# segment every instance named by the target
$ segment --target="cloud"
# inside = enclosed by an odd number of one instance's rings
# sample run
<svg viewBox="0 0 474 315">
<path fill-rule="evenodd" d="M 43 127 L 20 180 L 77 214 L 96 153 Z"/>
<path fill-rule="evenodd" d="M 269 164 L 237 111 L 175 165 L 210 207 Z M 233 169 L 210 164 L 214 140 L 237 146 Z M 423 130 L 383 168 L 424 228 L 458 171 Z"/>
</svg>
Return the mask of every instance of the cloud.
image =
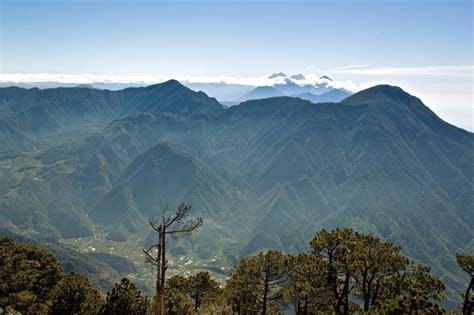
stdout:
<svg viewBox="0 0 474 315">
<path fill-rule="evenodd" d="M 359 90 L 356 84 L 350 81 L 330 81 L 312 73 L 306 74 L 304 80 L 295 80 L 288 77 L 278 77 L 270 79 L 268 74 L 253 77 L 231 76 L 184 76 L 178 77 L 156 76 L 116 75 L 95 75 L 86 73 L 84 74 L 54 74 L 48 73 L 20 74 L 16 73 L 12 74 L 0 74 L 0 83 L 23 83 L 30 84 L 47 83 L 70 84 L 121 84 L 148 85 L 163 82 L 172 79 L 176 79 L 182 82 L 193 83 L 216 83 L 235 84 L 253 86 L 269 86 L 277 84 L 283 84 L 289 81 L 301 85 L 317 85 L 324 84 L 332 87 L 343 88 L 350 90 Z"/>
<path fill-rule="evenodd" d="M 352 69 L 363 68 L 370 67 L 370 65 L 362 64 L 356 64 L 354 65 L 349 65 L 341 67 L 336 68 L 336 70 L 343 70 Z"/>
<path fill-rule="evenodd" d="M 473 66 L 406 67 L 394 68 L 395 67 L 376 68 L 364 65 L 352 65 L 335 69 L 327 74 L 355 74 L 357 82 L 352 80 L 339 80 L 331 75 L 333 81 L 323 79 L 318 75 L 311 73 L 305 75 L 305 79 L 297 81 L 282 77 L 269 79 L 270 74 L 252 77 L 230 76 L 204 76 L 172 77 L 184 83 L 217 83 L 236 84 L 252 86 L 266 86 L 285 82 L 286 79 L 301 85 L 317 85 L 322 84 L 335 88 L 343 88 L 355 92 L 380 84 L 387 84 L 399 86 L 408 92 L 419 97 L 438 114 L 444 119 L 469 130 L 473 130 L 472 111 L 473 89 L 472 91 Z M 0 82 L 13 85 L 23 83 L 33 86 L 41 86 L 41 83 L 49 83 L 42 86 L 53 86 L 87 84 L 121 84 L 143 86 L 163 82 L 173 78 L 169 76 L 98 75 L 90 74 L 53 74 L 49 73 L 17 74 L 0 73 Z M 446 76 L 451 76 L 452 80 L 444 80 Z"/>
<path fill-rule="evenodd" d="M 315 66 L 313 65 L 309 65 L 309 67 L 308 65 L 306 69 L 309 70 L 314 70 L 315 68 Z"/>
<path fill-rule="evenodd" d="M 341 74 L 370 75 L 373 76 L 474 76 L 474 65 L 441 66 L 406 67 L 371 67 L 363 65 L 355 65 L 352 66 L 337 68 L 328 73 Z"/>
<path fill-rule="evenodd" d="M 74 84 L 116 84 L 147 85 L 159 83 L 172 79 L 178 80 L 184 83 L 217 83 L 234 84 L 250 86 L 271 86 L 277 84 L 283 84 L 289 81 L 301 85 L 324 85 L 334 88 L 341 88 L 356 92 L 378 84 L 390 84 L 401 85 L 405 81 L 397 80 L 397 76 L 472 76 L 474 69 L 473 65 L 461 66 L 404 67 L 372 67 L 368 65 L 359 64 L 341 67 L 327 72 L 330 74 L 349 74 L 379 77 L 374 80 L 357 80 L 358 82 L 350 80 L 328 80 L 320 76 L 313 73 L 305 74 L 303 80 L 295 80 L 288 77 L 278 77 L 270 79 L 270 74 L 265 74 L 261 76 L 246 77 L 240 76 L 182 76 L 178 77 L 162 76 L 145 76 L 112 74 L 108 75 L 82 74 L 38 73 L 29 74 L 19 73 L 0 73 L 0 83 L 16 83 L 37 84 L 41 83 Z"/>
</svg>

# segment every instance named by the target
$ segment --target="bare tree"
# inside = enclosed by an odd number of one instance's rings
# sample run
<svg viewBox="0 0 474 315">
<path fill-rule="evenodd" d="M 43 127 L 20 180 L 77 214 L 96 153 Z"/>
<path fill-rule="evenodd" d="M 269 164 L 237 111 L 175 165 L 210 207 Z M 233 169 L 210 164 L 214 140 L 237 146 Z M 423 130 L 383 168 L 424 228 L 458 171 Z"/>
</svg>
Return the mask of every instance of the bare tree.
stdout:
<svg viewBox="0 0 474 315">
<path fill-rule="evenodd" d="M 158 234 L 158 243 L 153 245 L 146 250 L 143 250 L 144 253 L 148 262 L 156 266 L 156 309 L 155 311 L 156 315 L 163 315 L 165 307 L 165 293 L 166 271 L 168 267 L 168 263 L 166 257 L 166 236 L 187 233 L 189 233 L 201 226 L 203 222 L 202 218 L 188 219 L 188 216 L 191 209 L 191 206 L 184 203 L 181 203 L 175 212 L 168 211 L 168 206 L 162 210 L 160 218 L 156 219 L 150 219 L 149 222 L 151 226 Z M 156 248 L 156 256 L 153 255 Z"/>
</svg>

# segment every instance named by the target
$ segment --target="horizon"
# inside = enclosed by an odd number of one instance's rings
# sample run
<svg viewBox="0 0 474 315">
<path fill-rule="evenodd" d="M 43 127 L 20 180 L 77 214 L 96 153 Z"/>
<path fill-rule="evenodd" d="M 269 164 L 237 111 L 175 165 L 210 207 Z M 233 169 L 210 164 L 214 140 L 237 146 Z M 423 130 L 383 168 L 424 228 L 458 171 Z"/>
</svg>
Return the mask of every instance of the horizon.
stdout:
<svg viewBox="0 0 474 315">
<path fill-rule="evenodd" d="M 474 68 L 472 42 L 472 2 L 463 0 L 449 1 L 354 1 L 240 1 L 176 1 L 46 0 L 42 1 L 22 0 L 1 0 L 0 5 L 1 27 L 0 50 L 0 83 L 32 83 L 24 79 L 32 76 L 40 82 L 53 78 L 77 77 L 81 85 L 83 78 L 110 77 L 133 83 L 143 77 L 155 83 L 173 78 L 180 81 L 217 82 L 222 78 L 232 81 L 247 81 L 258 82 L 264 76 L 277 72 L 331 77 L 339 86 L 355 92 L 379 84 L 395 85 L 418 97 L 440 117 L 450 123 L 470 131 L 474 130 L 472 105 L 474 101 Z"/>
<path fill-rule="evenodd" d="M 101 89 L 118 90 L 130 87 L 140 87 L 163 83 L 170 80 L 176 80 L 182 84 L 196 91 L 201 91 L 187 85 L 198 84 L 226 84 L 256 87 L 265 86 L 271 86 L 276 83 L 282 83 L 282 80 L 268 78 L 279 72 L 274 72 L 255 77 L 223 76 L 208 77 L 204 76 L 184 76 L 178 77 L 156 76 L 99 75 L 85 74 L 74 75 L 56 74 L 6 74 L 0 73 L 0 87 L 16 86 L 26 88 L 40 88 L 73 87 L 77 85 L 90 85 L 95 88 Z M 418 98 L 439 117 L 448 123 L 470 132 L 474 132 L 473 115 L 473 109 L 470 103 L 465 106 L 444 106 L 437 103 L 430 103 L 432 97 L 402 81 L 394 82 L 386 80 L 363 82 L 359 83 L 349 80 L 345 81 L 335 80 L 331 76 L 330 81 L 321 78 L 327 77 L 324 73 L 320 74 L 310 73 L 288 73 L 280 72 L 289 76 L 302 74 L 305 78 L 303 82 L 292 81 L 301 86 L 308 84 L 328 84 L 335 89 L 343 89 L 355 93 L 380 85 L 388 85 L 400 87 L 406 92 Z M 457 71 L 458 75 L 464 76 L 466 69 L 453 67 L 453 76 Z M 221 102 L 228 102 L 229 100 L 217 99 Z M 209 97 L 216 97 L 205 91 Z M 93 84 L 104 85 L 98 88 Z"/>
</svg>

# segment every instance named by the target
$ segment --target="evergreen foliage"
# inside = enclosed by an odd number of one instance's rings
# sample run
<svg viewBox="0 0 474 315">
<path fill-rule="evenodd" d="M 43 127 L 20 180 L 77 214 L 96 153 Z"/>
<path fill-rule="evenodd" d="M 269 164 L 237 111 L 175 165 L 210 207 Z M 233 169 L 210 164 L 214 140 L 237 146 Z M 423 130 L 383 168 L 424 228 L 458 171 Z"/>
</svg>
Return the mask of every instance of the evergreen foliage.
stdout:
<svg viewBox="0 0 474 315">
<path fill-rule="evenodd" d="M 145 315 L 150 306 L 148 299 L 141 294 L 134 284 L 124 277 L 119 283 L 115 284 L 111 291 L 108 292 L 104 305 L 102 306 L 101 313 L 105 315 L 107 314 L 122 315 Z"/>
<path fill-rule="evenodd" d="M 197 313 L 198 311 L 205 300 L 212 301 L 212 294 L 219 290 L 219 286 L 217 281 L 211 278 L 211 275 L 207 272 L 200 272 L 188 278 L 189 286 L 189 296 L 193 299 L 194 303 L 194 309 Z"/>
<path fill-rule="evenodd" d="M 53 289 L 50 294 L 49 303 L 50 307 L 49 308 L 48 313 L 57 315 L 66 314 L 99 314 L 103 302 L 97 290 L 93 288 L 88 279 L 82 275 L 75 273 L 71 273 L 64 276 Z"/>
<path fill-rule="evenodd" d="M 54 256 L 44 249 L 30 245 L 18 244 L 11 239 L 3 237 L 0 240 L 0 307 L 6 309 L 8 305 L 13 309 L 22 313 L 43 313 L 47 311 L 46 304 L 54 287 L 59 283 L 63 275 L 63 269 L 58 259 Z"/>
<path fill-rule="evenodd" d="M 345 228 L 331 231 L 323 230 L 317 233 L 311 242 L 309 251 L 293 255 L 286 255 L 278 251 L 267 251 L 242 259 L 222 289 L 208 272 L 200 272 L 189 277 L 175 275 L 166 281 L 165 302 L 163 310 L 164 314 L 206 314 L 234 312 L 240 314 L 275 314 L 291 308 L 295 314 L 339 314 L 343 315 L 364 312 L 370 314 L 440 314 L 445 312 L 438 303 L 443 302 L 445 286 L 439 278 L 432 274 L 430 267 L 410 262 L 400 252 L 400 248 L 371 234 L 364 234 Z M 145 296 L 125 277 L 108 292 L 104 301 L 86 277 L 76 273 L 65 274 L 56 258 L 45 250 L 31 245 L 18 244 L 7 238 L 1 238 L 0 243 L 1 254 L 0 285 L 0 308 L 12 314 L 16 312 L 39 314 L 91 314 L 144 315 L 158 312 L 155 304 Z M 457 255 L 461 268 L 472 276 L 472 256 Z"/>
<path fill-rule="evenodd" d="M 288 279 L 288 273 L 290 266 L 290 262 L 288 257 L 277 251 L 269 251 L 265 253 L 260 253 L 254 257 L 242 259 L 233 276 L 235 280 L 240 286 L 245 288 L 244 291 L 250 295 L 250 299 L 253 303 L 249 311 L 257 311 L 266 314 L 273 309 L 277 309 L 278 303 L 282 297 L 282 288 Z M 238 293 L 237 300 L 240 294 Z"/>
</svg>

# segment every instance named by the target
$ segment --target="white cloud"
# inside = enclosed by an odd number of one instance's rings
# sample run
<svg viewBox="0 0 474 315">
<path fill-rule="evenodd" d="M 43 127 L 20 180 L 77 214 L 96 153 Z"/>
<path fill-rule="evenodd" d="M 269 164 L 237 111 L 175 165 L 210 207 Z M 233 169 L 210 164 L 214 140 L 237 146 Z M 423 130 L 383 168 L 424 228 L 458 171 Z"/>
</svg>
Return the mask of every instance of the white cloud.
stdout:
<svg viewBox="0 0 474 315">
<path fill-rule="evenodd" d="M 310 65 L 305 69 L 310 70 L 314 70 L 315 68 L 315 66 L 314 65 Z"/>
<path fill-rule="evenodd" d="M 270 79 L 269 74 L 253 77 L 229 76 L 187 76 L 177 77 L 155 76 L 112 75 L 75 74 L 55 74 L 45 73 L 23 74 L 0 74 L 0 83 L 25 83 L 29 84 L 40 83 L 48 83 L 52 82 L 62 84 L 88 84 L 107 83 L 130 84 L 141 84 L 146 85 L 158 83 L 171 79 L 176 79 L 182 82 L 195 83 L 217 83 L 236 84 L 254 86 L 269 86 L 277 84 L 284 84 L 287 80 L 302 85 L 314 85 L 325 84 L 332 87 L 340 88 L 344 88 L 355 91 L 359 89 L 357 85 L 351 81 L 331 81 L 311 73 L 305 75 L 305 79 L 301 80 L 294 80 L 288 77 L 278 77 Z"/>
<path fill-rule="evenodd" d="M 352 66 L 337 68 L 328 73 L 341 74 L 370 75 L 375 76 L 474 76 L 474 65 L 441 66 L 408 67 L 371 67 L 363 65 L 355 65 Z"/>
<path fill-rule="evenodd" d="M 66 84 L 82 84 L 105 83 L 142 83 L 147 84 L 165 81 L 165 78 L 146 76 L 113 75 L 107 75 L 79 74 L 62 74 L 40 73 L 28 74 L 20 73 L 8 74 L 0 73 L 0 82 L 5 83 L 41 83 L 54 82 Z"/>
<path fill-rule="evenodd" d="M 398 67 L 387 67 L 377 68 L 366 65 L 351 65 L 329 71 L 327 73 L 352 80 L 338 80 L 333 77 L 333 81 L 321 78 L 321 76 L 313 73 L 305 74 L 305 79 L 297 81 L 282 77 L 269 79 L 269 74 L 252 77 L 230 76 L 186 76 L 180 77 L 158 76 L 108 75 L 78 74 L 55 74 L 45 73 L 23 74 L 0 73 L 0 83 L 24 83 L 33 85 L 41 83 L 74 84 L 114 83 L 119 84 L 148 85 L 163 82 L 170 79 L 176 79 L 182 82 L 195 83 L 218 83 L 237 84 L 253 86 L 268 86 L 290 80 L 300 85 L 316 85 L 323 84 L 335 88 L 343 88 L 355 92 L 380 84 L 388 84 L 400 86 L 406 91 L 421 98 L 425 103 L 444 119 L 469 130 L 473 130 L 473 113 L 472 109 L 473 93 L 472 85 L 474 66 Z"/>
<path fill-rule="evenodd" d="M 0 83 L 23 83 L 32 85 L 42 83 L 75 84 L 122 84 L 145 85 L 160 83 L 170 79 L 174 79 L 186 83 L 216 83 L 235 84 L 253 86 L 271 86 L 277 84 L 283 84 L 288 80 L 299 85 L 326 85 L 333 88 L 343 88 L 355 92 L 379 84 L 389 83 L 393 84 L 394 81 L 371 80 L 367 82 L 357 83 L 351 80 L 342 81 L 338 80 L 331 81 L 313 73 L 305 74 L 305 78 L 301 80 L 294 80 L 288 77 L 280 77 L 269 79 L 270 74 L 253 77 L 229 76 L 185 76 L 177 77 L 155 76 L 117 75 L 95 75 L 86 73 L 84 74 L 53 74 L 49 73 L 19 74 L 14 74 L 0 73 Z"/>
<path fill-rule="evenodd" d="M 336 68 L 336 70 L 345 70 L 350 69 L 365 68 L 370 66 L 371 65 L 361 64 L 356 64 L 354 65 L 349 65 L 341 67 Z"/>
</svg>

